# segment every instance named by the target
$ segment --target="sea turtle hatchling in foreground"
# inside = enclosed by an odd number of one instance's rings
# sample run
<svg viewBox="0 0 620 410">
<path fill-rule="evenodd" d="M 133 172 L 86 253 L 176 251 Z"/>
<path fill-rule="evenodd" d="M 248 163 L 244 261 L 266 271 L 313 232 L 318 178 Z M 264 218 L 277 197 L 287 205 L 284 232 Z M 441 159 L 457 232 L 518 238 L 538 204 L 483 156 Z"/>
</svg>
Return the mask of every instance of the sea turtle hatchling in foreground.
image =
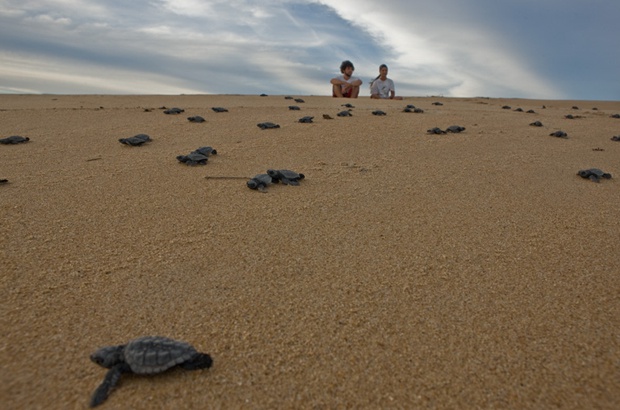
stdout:
<svg viewBox="0 0 620 410">
<path fill-rule="evenodd" d="M 201 123 L 205 122 L 205 119 L 203 117 L 199 116 L 194 116 L 186 118 L 191 122 L 197 123 Z"/>
<path fill-rule="evenodd" d="M 531 126 L 541 127 L 543 126 L 542 122 L 538 121 L 535 121 L 535 122 L 528 124 Z"/>
<path fill-rule="evenodd" d="M 113 388 L 117 385 L 123 373 L 132 373 L 140 375 L 151 375 L 160 373 L 177 366 L 187 370 L 194 370 L 211 367 L 213 362 L 209 354 L 199 352 L 188 343 L 160 336 L 147 336 L 132 340 L 126 344 L 104 347 L 91 354 L 90 359 L 97 364 L 105 368 L 109 369 L 103 381 L 95 391 L 91 399 L 90 406 L 94 407 L 103 403 L 108 397 Z"/>
<path fill-rule="evenodd" d="M 300 123 L 313 123 L 313 116 L 304 116 L 297 121 Z"/>
<path fill-rule="evenodd" d="M 228 109 L 221 107 L 212 107 L 211 109 L 215 112 L 217 113 L 228 112 Z"/>
<path fill-rule="evenodd" d="M 147 142 L 153 140 L 146 134 L 139 134 L 129 138 L 123 138 L 119 139 L 119 142 L 126 145 L 135 146 L 139 146 Z"/>
<path fill-rule="evenodd" d="M 293 185 L 298 186 L 300 180 L 305 178 L 304 174 L 289 170 L 284 169 L 280 170 L 268 169 L 267 173 L 272 179 L 274 183 L 281 182 L 286 185 Z"/>
<path fill-rule="evenodd" d="M 583 178 L 587 178 L 594 182 L 600 182 L 601 177 L 602 178 L 607 179 L 611 179 L 612 177 L 610 173 L 606 173 L 600 169 L 596 168 L 589 168 L 591 169 L 579 170 L 577 174 Z"/>
<path fill-rule="evenodd" d="M 379 116 L 383 116 L 387 115 L 384 111 L 378 110 L 376 110 L 371 113 L 374 115 Z"/>
<path fill-rule="evenodd" d="M 29 137 L 15 136 L 10 136 L 0 140 L 0 144 L 8 145 L 11 144 L 15 144 L 24 143 L 29 141 Z"/>
<path fill-rule="evenodd" d="M 347 110 L 343 111 L 342 111 L 337 114 L 337 116 L 341 117 L 345 117 L 352 116 L 351 112 Z"/>
</svg>

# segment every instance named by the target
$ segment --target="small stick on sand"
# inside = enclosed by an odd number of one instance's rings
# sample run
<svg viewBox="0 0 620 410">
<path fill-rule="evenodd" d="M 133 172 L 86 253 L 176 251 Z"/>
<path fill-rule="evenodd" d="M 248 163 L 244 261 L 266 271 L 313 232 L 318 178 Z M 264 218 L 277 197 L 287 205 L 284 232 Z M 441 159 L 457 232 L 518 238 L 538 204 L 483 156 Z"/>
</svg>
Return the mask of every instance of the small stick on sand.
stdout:
<svg viewBox="0 0 620 410">
<path fill-rule="evenodd" d="M 98 158 L 93 158 L 85 160 L 88 162 L 93 161 L 100 160 L 103 158 L 101 157 L 96 157 Z"/>
<path fill-rule="evenodd" d="M 251 177 L 235 176 L 205 176 L 206 179 L 251 179 Z"/>
</svg>

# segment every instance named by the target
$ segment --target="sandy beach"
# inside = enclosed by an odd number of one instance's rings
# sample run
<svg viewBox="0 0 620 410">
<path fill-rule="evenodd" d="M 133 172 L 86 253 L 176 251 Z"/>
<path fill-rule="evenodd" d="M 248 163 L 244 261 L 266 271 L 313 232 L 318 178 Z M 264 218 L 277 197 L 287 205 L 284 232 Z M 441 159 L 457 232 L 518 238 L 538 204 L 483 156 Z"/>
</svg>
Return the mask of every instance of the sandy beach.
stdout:
<svg viewBox="0 0 620 410">
<path fill-rule="evenodd" d="M 303 95 L 304 104 L 280 96 L 204 95 L 128 96 L 0 95 L 0 138 L 16 135 L 30 138 L 27 143 L 0 147 L 0 205 L 0 330 L 0 397 L 5 409 L 84 409 L 107 371 L 88 360 L 91 353 L 101 346 L 121 344 L 143 335 L 161 335 L 185 341 L 213 357 L 213 368 L 191 372 L 177 369 L 152 377 L 124 376 L 101 409 L 411 409 L 415 408 L 580 409 L 618 409 L 620 400 L 620 143 L 610 138 L 620 134 L 620 102 L 470 98 L 408 97 L 402 101 L 348 100 Z M 248 188 L 245 181 L 269 168 L 294 170 L 305 175 L 299 186 L 270 185 L 265 194 Z M 203 166 L 185 166 L 175 158 L 207 144 L 219 151 Z M 596 183 L 575 174 L 585 168 L 600 168 L 614 177 Z M 123 146 L 117 140 L 147 133 L 153 140 L 139 147 Z M 460 134 L 430 135 L 427 129 L 465 126 Z M 346 102 L 353 103 L 352 117 L 337 117 Z M 163 115 L 162 106 L 185 109 L 180 115 Z M 424 113 L 403 113 L 407 103 L 423 109 Z M 256 123 L 278 123 L 281 128 L 261 130 Z M 189 123 L 187 116 L 203 115 L 205 123 Z M 568 133 L 567 139 L 548 136 L 559 129 Z M 297 122 L 302 116 L 315 116 L 311 125 Z M 229 112 L 215 113 L 210 107 L 226 107 Z"/>
</svg>

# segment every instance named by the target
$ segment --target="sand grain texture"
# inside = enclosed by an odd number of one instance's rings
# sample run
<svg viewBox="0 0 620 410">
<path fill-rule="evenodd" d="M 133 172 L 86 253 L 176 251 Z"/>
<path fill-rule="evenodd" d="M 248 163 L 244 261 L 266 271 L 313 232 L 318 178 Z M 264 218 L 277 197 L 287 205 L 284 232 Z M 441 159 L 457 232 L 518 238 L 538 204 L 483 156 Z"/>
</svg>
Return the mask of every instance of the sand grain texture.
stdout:
<svg viewBox="0 0 620 410">
<path fill-rule="evenodd" d="M 19 134 L 32 140 L 26 144 L 0 147 L 0 177 L 10 181 L 0 187 L 0 289 L 1 293 L 0 392 L 5 408 L 84 408 L 106 372 L 87 359 L 96 348 L 146 335 L 164 335 L 189 342 L 215 359 L 212 369 L 193 372 L 177 370 L 154 377 L 125 376 L 102 408 L 618 408 L 620 404 L 620 143 L 609 140 L 620 133 L 619 102 L 549 101 L 490 99 L 409 98 L 402 101 L 355 100 L 352 118 L 336 117 L 344 100 L 307 96 L 299 111 L 290 111 L 284 96 L 1 96 L 0 101 L 0 137 Z M 211 177 L 250 177 L 269 168 L 290 168 L 307 175 L 299 187 L 271 186 L 265 195 L 247 188 L 243 179 L 220 179 Z M 186 167 L 174 158 L 206 144 L 219 150 L 206 166 Z M 597 184 L 575 176 L 578 169 L 598 166 L 615 177 Z M 154 140 L 140 147 L 127 147 L 117 141 L 143 132 Z M 462 134 L 426 135 L 427 128 L 465 126 Z M 163 115 L 160 106 L 185 108 L 179 116 Z M 425 114 L 401 113 L 407 103 L 423 108 Z M 277 122 L 281 129 L 259 130 L 257 122 Z M 538 112 L 529 114 L 500 109 L 504 104 Z M 547 136 L 560 128 L 569 134 L 568 140 Z M 299 124 L 298 117 L 314 115 L 314 124 Z M 189 123 L 187 116 L 202 115 L 206 123 Z M 213 106 L 227 107 L 228 113 L 212 113 Z M 377 108 L 388 113 L 383 117 L 370 115 Z M 545 127 L 528 126 L 539 119 Z"/>
</svg>

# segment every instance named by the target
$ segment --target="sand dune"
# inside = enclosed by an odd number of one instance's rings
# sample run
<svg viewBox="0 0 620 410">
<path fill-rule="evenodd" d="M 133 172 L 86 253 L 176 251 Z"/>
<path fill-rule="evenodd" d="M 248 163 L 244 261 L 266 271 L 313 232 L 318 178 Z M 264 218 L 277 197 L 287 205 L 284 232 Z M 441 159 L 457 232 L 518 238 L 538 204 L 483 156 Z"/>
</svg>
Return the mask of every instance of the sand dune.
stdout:
<svg viewBox="0 0 620 410">
<path fill-rule="evenodd" d="M 610 137 L 620 134 L 620 102 L 515 100 L 476 98 L 407 98 L 403 101 L 353 100 L 352 118 L 336 117 L 346 100 L 308 96 L 299 105 L 280 96 L 110 96 L 0 95 L 0 139 L 14 134 L 31 138 L 27 144 L 0 145 L 0 195 L 0 287 L 2 294 L 0 354 L 0 396 L 6 408 L 85 408 L 106 371 L 88 360 L 94 349 L 146 335 L 162 335 L 186 341 L 214 357 L 213 368 L 191 372 L 176 370 L 150 378 L 125 376 L 102 408 L 404 408 L 616 408 L 620 407 L 620 145 Z M 246 179 L 270 168 L 288 168 L 306 174 L 300 186 L 272 185 L 265 194 L 246 188 Z M 174 158 L 207 144 L 218 150 L 205 166 L 187 167 Z M 594 167 L 610 172 L 614 178 L 595 183 L 577 176 L 577 170 Z M 145 133 L 153 140 L 139 147 L 122 146 L 117 139 Z M 461 134 L 429 135 L 427 129 L 455 125 L 467 128 Z M 163 115 L 161 106 L 184 108 L 181 115 Z M 269 120 L 281 128 L 261 131 L 255 124 Z M 406 103 L 425 109 L 423 114 L 401 112 Z M 206 123 L 190 123 L 187 116 L 202 115 Z M 298 117 L 315 116 L 313 124 L 299 124 Z M 548 136 L 556 130 L 566 131 L 568 139 Z M 228 113 L 213 113 L 215 107 L 227 107 Z M 371 115 L 376 108 L 388 115 Z M 542 128 L 528 125 L 539 119 Z"/>
</svg>

